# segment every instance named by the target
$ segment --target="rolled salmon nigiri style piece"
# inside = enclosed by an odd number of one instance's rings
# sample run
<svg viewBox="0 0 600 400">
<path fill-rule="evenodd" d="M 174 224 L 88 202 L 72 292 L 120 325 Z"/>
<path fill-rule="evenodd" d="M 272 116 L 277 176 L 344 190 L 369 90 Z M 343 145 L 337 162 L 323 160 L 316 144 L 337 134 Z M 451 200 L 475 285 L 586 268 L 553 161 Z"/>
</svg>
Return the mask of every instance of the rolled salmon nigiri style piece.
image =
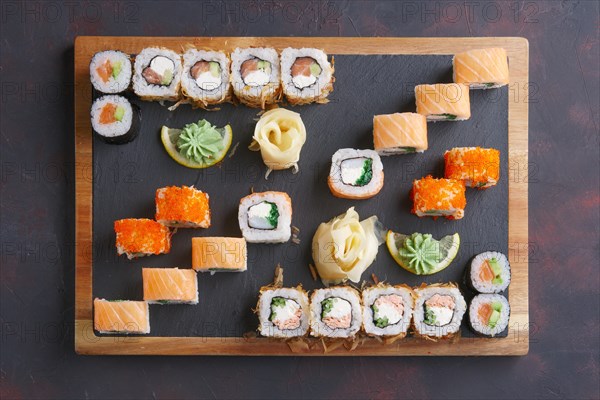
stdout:
<svg viewBox="0 0 600 400">
<path fill-rule="evenodd" d="M 468 84 L 471 89 L 489 89 L 504 86 L 509 83 L 509 70 L 507 54 L 505 49 L 501 48 L 489 48 L 485 49 L 476 49 L 456 54 L 453 59 L 453 79 L 455 83 L 459 83 Z"/>
<path fill-rule="evenodd" d="M 202 272 L 209 272 L 213 274 L 216 272 L 241 272 L 247 270 L 247 247 L 245 238 L 227 237 L 194 237 L 192 240 L 192 268 L 197 271 Z"/>
<path fill-rule="evenodd" d="M 96 298 L 94 301 L 94 329 L 101 333 L 145 334 L 150 333 L 149 312 L 148 302 L 142 301 L 124 301 L 118 300 L 112 301 Z"/>
<path fill-rule="evenodd" d="M 469 119 L 471 114 L 470 109 L 469 86 L 464 84 L 454 83 L 449 84 L 429 84 L 419 85 L 415 87 L 416 106 L 417 113 L 424 115 L 428 121 L 459 121 Z"/>
<path fill-rule="evenodd" d="M 142 268 L 143 284 L 144 300 L 152 304 L 198 304 L 198 289 L 196 271 L 189 269 L 167 268 Z"/>
<path fill-rule="evenodd" d="M 381 156 L 422 152 L 428 148 L 426 116 L 416 113 L 395 113 L 384 115 L 375 115 L 373 121 L 373 130 L 374 148 L 377 152 Z"/>
</svg>

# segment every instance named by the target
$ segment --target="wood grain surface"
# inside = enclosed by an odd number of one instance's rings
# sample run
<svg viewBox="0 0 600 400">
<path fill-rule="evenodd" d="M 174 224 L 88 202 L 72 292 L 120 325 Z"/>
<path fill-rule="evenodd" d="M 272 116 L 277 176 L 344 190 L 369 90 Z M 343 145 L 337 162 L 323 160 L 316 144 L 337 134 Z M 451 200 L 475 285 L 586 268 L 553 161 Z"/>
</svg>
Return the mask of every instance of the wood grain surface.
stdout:
<svg viewBox="0 0 600 400">
<path fill-rule="evenodd" d="M 509 296 L 511 310 L 508 337 L 495 339 L 467 338 L 453 342 L 433 342 L 410 338 L 386 346 L 373 339 L 368 339 L 351 352 L 342 346 L 327 352 L 317 340 L 295 352 L 285 343 L 263 338 L 150 337 L 101 337 L 94 334 L 92 316 L 92 225 L 92 139 L 89 112 L 91 104 L 91 86 L 89 80 L 89 62 L 93 54 L 99 51 L 116 48 L 133 54 L 148 46 L 162 46 L 180 51 L 186 44 L 229 51 L 236 47 L 257 46 L 269 46 L 279 50 L 285 47 L 320 47 L 330 54 L 451 54 L 470 49 L 486 47 L 502 47 L 507 50 L 510 61 L 511 89 L 528 92 L 529 50 L 527 40 L 522 38 L 343 38 L 274 37 L 268 38 L 247 37 L 239 38 L 227 37 L 203 38 L 181 37 L 86 37 L 77 37 L 75 44 L 75 160 L 76 188 L 75 192 L 76 270 L 75 327 L 75 350 L 80 354 L 222 355 L 332 355 L 357 356 L 361 355 L 382 356 L 417 355 L 525 355 L 529 348 L 528 281 L 528 190 L 527 178 L 528 153 L 528 102 L 509 96 L 508 134 L 509 154 L 509 205 L 509 254 L 512 270 L 512 281 Z"/>
</svg>

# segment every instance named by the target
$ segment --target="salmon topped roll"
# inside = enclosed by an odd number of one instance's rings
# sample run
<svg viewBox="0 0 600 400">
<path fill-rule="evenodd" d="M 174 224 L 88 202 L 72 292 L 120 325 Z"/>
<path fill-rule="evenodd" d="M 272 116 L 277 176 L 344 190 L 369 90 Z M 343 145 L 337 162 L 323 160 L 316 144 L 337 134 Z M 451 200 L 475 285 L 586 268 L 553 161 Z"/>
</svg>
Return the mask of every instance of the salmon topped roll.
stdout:
<svg viewBox="0 0 600 400">
<path fill-rule="evenodd" d="M 467 187 L 482 189 L 488 188 L 497 184 L 500 173 L 500 152 L 495 149 L 491 149 L 476 147 L 465 147 L 461 148 L 454 148 L 444 153 L 445 165 L 445 178 L 460 180 L 464 181 Z"/>
<path fill-rule="evenodd" d="M 471 114 L 470 109 L 469 86 L 464 84 L 454 83 L 449 84 L 429 84 L 419 85 L 415 87 L 416 106 L 417 113 L 424 115 L 428 121 L 459 121 L 469 119 Z"/>
<path fill-rule="evenodd" d="M 245 238 L 225 237 L 194 237 L 192 240 L 192 268 L 197 271 L 202 272 L 209 272 L 213 274 L 216 272 L 241 272 L 247 270 L 247 247 Z"/>
<path fill-rule="evenodd" d="M 156 206 L 156 212 L 155 219 L 159 222 L 166 226 L 182 228 L 209 228 L 211 224 L 211 218 L 209 203 L 209 195 L 193 187 L 183 186 L 180 187 L 172 186 L 157 189 L 155 198 Z"/>
<path fill-rule="evenodd" d="M 191 269 L 165 268 L 142 268 L 143 284 L 144 300 L 151 304 L 198 304 L 198 288 L 196 272 Z"/>
<path fill-rule="evenodd" d="M 94 329 L 101 333 L 141 334 L 146 334 L 150 333 L 149 311 L 148 303 L 144 301 L 126 301 L 118 300 L 112 301 L 96 298 L 93 303 L 94 305 Z"/>
<path fill-rule="evenodd" d="M 169 228 L 155 221 L 148 219 L 124 219 L 115 221 L 114 228 L 116 235 L 116 244 L 118 255 L 126 254 L 129 259 L 143 256 L 169 253 L 171 245 L 171 234 Z"/>
<path fill-rule="evenodd" d="M 507 54 L 505 49 L 501 48 L 489 48 L 472 50 L 456 54 L 453 58 L 453 82 L 467 84 L 473 89 L 486 89 L 495 88 L 507 85 L 509 82 L 509 71 Z"/>
<path fill-rule="evenodd" d="M 427 176 L 428 177 L 413 181 L 413 187 L 411 193 L 411 197 L 413 201 L 413 207 L 412 212 L 419 217 L 429 216 L 434 217 L 444 216 L 448 219 L 461 219 L 464 215 L 464 209 L 466 205 L 465 189 L 465 185 L 463 181 L 448 179 L 437 179 Z"/>
<path fill-rule="evenodd" d="M 395 113 L 386 115 L 376 115 L 373 119 L 373 127 L 374 149 L 382 156 L 397 154 L 402 154 L 418 152 L 422 152 L 428 148 L 426 116 L 416 113 Z"/>
</svg>

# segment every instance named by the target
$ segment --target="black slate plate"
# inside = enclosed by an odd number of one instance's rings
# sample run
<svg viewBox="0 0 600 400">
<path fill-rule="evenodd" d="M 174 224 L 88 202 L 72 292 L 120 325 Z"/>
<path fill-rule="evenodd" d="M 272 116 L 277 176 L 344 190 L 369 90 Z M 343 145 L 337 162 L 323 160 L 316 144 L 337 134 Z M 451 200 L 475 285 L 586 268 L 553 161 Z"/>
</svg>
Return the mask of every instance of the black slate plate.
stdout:
<svg viewBox="0 0 600 400">
<path fill-rule="evenodd" d="M 307 129 L 307 141 L 301 153 L 299 174 L 293 175 L 290 170 L 273 172 L 268 180 L 264 179 L 265 168 L 259 153 L 248 151 L 258 111 L 242 106 L 223 105 L 220 111 L 194 110 L 185 105 L 172 112 L 159 104 L 133 100 L 142 110 L 141 134 L 133 142 L 123 145 L 108 145 L 95 137 L 93 145 L 94 184 L 93 191 L 93 296 L 111 299 L 142 300 L 142 266 L 190 268 L 191 262 L 191 238 L 195 236 L 241 236 L 237 221 L 238 200 L 251 191 L 277 190 L 287 192 L 293 201 L 293 224 L 300 229 L 301 244 L 248 245 L 249 271 L 237 274 L 199 274 L 200 305 L 150 305 L 151 336 L 239 336 L 258 327 L 258 320 L 251 310 L 256 304 L 259 288 L 272 281 L 275 266 L 279 263 L 284 267 L 285 284 L 290 287 L 301 283 L 307 290 L 322 287 L 320 281 L 313 281 L 308 266 L 311 261 L 311 239 L 318 225 L 354 206 L 363 219 L 376 214 L 385 226 L 395 231 L 431 233 L 437 238 L 458 232 L 462 240 L 457 257 L 447 269 L 433 276 L 419 277 L 404 271 L 392 259 L 385 246 L 381 246 L 376 260 L 362 277 L 369 282 L 371 273 L 392 284 L 403 283 L 416 287 L 422 283 L 458 282 L 468 302 L 472 296 L 463 282 L 464 268 L 474 254 L 492 250 L 508 253 L 508 88 L 470 92 L 472 119 L 462 122 L 428 123 L 429 148 L 425 153 L 383 158 L 385 181 L 382 191 L 372 199 L 360 201 L 341 200 L 332 196 L 326 184 L 332 154 L 339 148 L 372 148 L 372 117 L 376 114 L 414 111 L 414 85 L 424 83 L 452 82 L 451 56 L 335 56 L 336 82 L 328 104 L 293 107 L 302 117 Z M 154 218 L 154 190 L 167 185 L 193 185 L 211 195 L 212 227 L 206 230 L 179 230 L 173 237 L 171 254 L 131 260 L 116 255 L 113 221 L 123 218 Z M 408 196 L 413 180 L 429 174 L 439 177 L 443 176 L 443 154 L 446 149 L 464 146 L 492 147 L 501 150 L 501 178 L 498 185 L 485 191 L 468 189 L 465 217 L 458 221 L 415 217 L 410 213 L 411 203 Z M 193 170 L 178 165 L 165 152 L 160 141 L 160 126 L 180 127 L 203 118 L 220 127 L 230 122 L 234 132 L 233 145 L 240 142 L 233 158 L 226 157 L 220 165 L 204 170 Z M 464 316 L 462 336 L 471 336 Z"/>
</svg>

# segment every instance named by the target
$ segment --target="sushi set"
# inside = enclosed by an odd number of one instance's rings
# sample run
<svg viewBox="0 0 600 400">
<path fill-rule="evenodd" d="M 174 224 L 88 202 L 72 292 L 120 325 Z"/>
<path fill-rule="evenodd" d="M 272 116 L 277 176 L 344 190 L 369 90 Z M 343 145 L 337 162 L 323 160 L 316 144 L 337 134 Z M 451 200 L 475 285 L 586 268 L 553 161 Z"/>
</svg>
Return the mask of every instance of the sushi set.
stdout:
<svg viewBox="0 0 600 400">
<path fill-rule="evenodd" d="M 75 347 L 79 354 L 323 355 L 526 355 L 529 343 L 527 205 L 527 100 L 514 95 L 528 86 L 528 44 L 521 38 L 204 38 L 78 37 L 75 44 L 76 124 L 76 320 Z"/>
</svg>

